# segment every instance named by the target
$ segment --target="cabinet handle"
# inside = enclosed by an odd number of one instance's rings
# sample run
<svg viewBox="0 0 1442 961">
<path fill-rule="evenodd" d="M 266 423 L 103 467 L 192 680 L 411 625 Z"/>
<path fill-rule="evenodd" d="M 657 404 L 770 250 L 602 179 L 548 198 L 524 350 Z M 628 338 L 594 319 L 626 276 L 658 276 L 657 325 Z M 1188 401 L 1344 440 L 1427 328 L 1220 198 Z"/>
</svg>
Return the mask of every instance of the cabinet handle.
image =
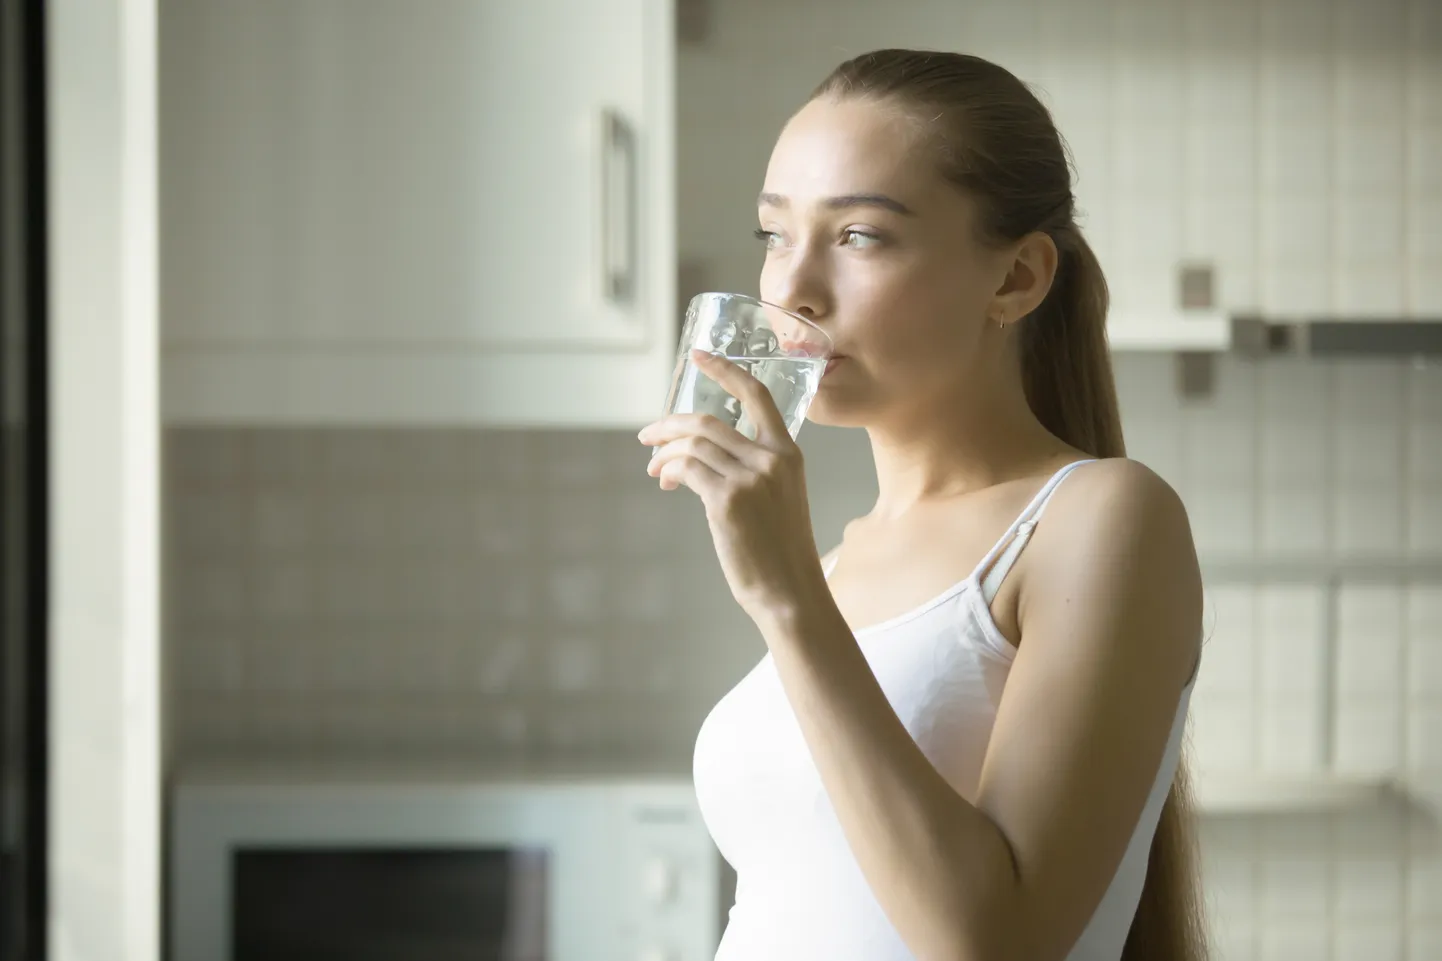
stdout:
<svg viewBox="0 0 1442 961">
<path fill-rule="evenodd" d="M 605 299 L 617 305 L 628 305 L 635 295 L 636 222 L 636 195 L 637 183 L 636 138 L 623 117 L 616 110 L 604 109 L 601 116 L 602 133 L 600 202 L 601 206 L 601 277 Z"/>
</svg>

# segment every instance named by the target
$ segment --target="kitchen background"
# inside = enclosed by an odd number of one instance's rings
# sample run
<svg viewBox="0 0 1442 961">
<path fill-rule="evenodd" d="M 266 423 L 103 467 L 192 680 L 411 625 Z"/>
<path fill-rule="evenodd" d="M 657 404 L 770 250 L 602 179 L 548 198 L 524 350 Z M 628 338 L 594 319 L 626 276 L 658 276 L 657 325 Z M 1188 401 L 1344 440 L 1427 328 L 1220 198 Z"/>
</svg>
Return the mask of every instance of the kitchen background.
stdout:
<svg viewBox="0 0 1442 961">
<path fill-rule="evenodd" d="M 700 719 L 764 651 L 755 630 L 730 602 L 694 499 L 655 490 L 624 398 L 608 413 L 605 377 L 513 378 L 483 400 L 393 401 L 415 369 L 384 366 L 414 320 L 417 350 L 451 351 L 454 334 L 410 313 L 352 355 L 335 329 L 286 330 L 286 308 L 356 309 L 368 281 L 352 276 L 316 293 L 303 272 L 354 240 L 315 219 L 386 168 L 333 170 L 322 136 L 288 149 L 280 133 L 308 128 L 357 70 L 325 25 L 336 5 L 205 13 L 161 3 L 162 304 L 168 355 L 163 491 L 169 770 L 238 758 L 416 758 L 481 765 L 531 759 L 686 771 Z M 753 206 L 774 135 L 835 62 L 869 48 L 894 45 L 964 49 L 992 57 L 1042 88 L 1075 152 L 1087 229 L 1115 284 L 1118 323 L 1175 314 L 1178 264 L 1203 263 L 1215 270 L 1216 301 L 1231 314 L 1442 317 L 1442 5 L 1428 0 L 1012 0 L 1002 3 L 734 0 L 676 5 L 674 276 L 645 288 L 653 311 L 702 289 L 755 291 Z M 1155 337 L 1117 346 L 1117 375 L 1129 448 L 1184 494 L 1207 572 L 1209 637 L 1193 721 L 1207 888 L 1219 958 L 1394 961 L 1442 959 L 1442 365 L 1405 358 L 1249 356 L 1211 344 L 1179 360 L 1161 319 Z M 818 539 L 828 548 L 875 493 L 864 437 L 810 425 L 803 433 Z M 479 287 L 468 304 L 505 304 L 507 324 L 547 326 L 570 280 L 521 271 L 526 297 Z M 248 44 L 269 44 L 275 74 L 311 84 L 266 114 L 267 79 L 240 68 Z M 642 351 L 655 371 L 640 404 L 658 405 L 675 330 Z M 407 217 L 369 211 L 418 245 L 434 208 L 414 202 Z M 578 413 L 533 410 L 526 392 L 561 390 L 574 384 Z M 644 66 L 645 113 L 666 108 L 664 60 Z M 399 116 L 419 80 L 367 121 L 346 114 L 330 136 Z M 640 169 L 664 182 L 666 151 L 642 133 Z M 483 255 L 505 257 L 533 240 L 517 235 L 478 239 Z M 324 368 L 335 381 L 291 394 L 274 385 Z M 251 112 L 208 114 L 206 95 L 245 98 Z M 310 365 L 285 375 L 262 365 L 294 348 Z M 505 87 L 520 102 L 550 95 L 527 78 Z M 568 33 L 539 59 L 562 61 L 582 42 Z M 671 216 L 643 197 L 643 224 Z M 263 271 L 272 299 L 243 289 Z M 415 250 L 395 268 L 423 276 Z"/>
</svg>

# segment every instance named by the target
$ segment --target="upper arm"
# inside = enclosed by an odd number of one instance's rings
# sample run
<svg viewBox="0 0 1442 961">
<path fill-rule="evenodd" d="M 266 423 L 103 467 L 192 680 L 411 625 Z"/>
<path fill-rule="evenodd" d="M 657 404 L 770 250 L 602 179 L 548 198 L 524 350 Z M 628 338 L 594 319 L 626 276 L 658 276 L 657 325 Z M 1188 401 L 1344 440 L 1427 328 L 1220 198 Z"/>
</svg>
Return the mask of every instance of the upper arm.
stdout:
<svg viewBox="0 0 1442 961">
<path fill-rule="evenodd" d="M 1180 498 L 1160 478 L 1135 462 L 1116 460 L 1083 469 L 1059 489 L 1032 541 L 1019 601 L 1021 642 L 1003 694 L 980 780 L 977 803 L 1003 834 L 1015 859 L 1023 929 L 1042 939 L 1031 946 L 1038 956 L 1062 955 L 1081 933 L 1113 877 L 1155 780 L 1183 688 L 1197 657 L 1201 618 L 1201 583 L 1189 526 Z"/>
</svg>

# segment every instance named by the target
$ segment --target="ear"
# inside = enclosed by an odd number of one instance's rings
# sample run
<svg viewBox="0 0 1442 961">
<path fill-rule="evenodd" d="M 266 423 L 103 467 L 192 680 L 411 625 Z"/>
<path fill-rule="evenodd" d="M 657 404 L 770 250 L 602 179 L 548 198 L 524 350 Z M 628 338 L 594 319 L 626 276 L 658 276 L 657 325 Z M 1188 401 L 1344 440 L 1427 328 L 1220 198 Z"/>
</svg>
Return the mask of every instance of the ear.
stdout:
<svg viewBox="0 0 1442 961">
<path fill-rule="evenodd" d="M 989 319 L 1004 326 L 1021 319 L 1036 309 L 1045 298 L 1051 287 L 1055 277 L 1059 256 L 1056 244 L 1050 236 L 1042 232 L 1033 232 L 1012 247 L 1012 262 L 1005 279 L 993 298 L 988 310 Z"/>
</svg>

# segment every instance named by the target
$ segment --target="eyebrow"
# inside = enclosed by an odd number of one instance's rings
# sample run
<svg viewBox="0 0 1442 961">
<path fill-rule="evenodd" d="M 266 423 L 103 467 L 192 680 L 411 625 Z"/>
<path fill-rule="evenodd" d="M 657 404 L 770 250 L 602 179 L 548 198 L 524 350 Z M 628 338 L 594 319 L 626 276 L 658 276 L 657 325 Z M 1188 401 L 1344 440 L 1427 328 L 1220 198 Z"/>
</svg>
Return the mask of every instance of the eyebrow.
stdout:
<svg viewBox="0 0 1442 961">
<path fill-rule="evenodd" d="M 827 198 L 823 202 L 825 206 L 831 209 L 841 209 L 866 206 L 883 208 L 905 216 L 914 216 L 914 212 L 901 202 L 883 194 L 867 193 L 836 196 Z M 789 199 L 779 194 L 763 192 L 758 196 L 758 205 L 785 208 L 789 206 Z"/>
</svg>

